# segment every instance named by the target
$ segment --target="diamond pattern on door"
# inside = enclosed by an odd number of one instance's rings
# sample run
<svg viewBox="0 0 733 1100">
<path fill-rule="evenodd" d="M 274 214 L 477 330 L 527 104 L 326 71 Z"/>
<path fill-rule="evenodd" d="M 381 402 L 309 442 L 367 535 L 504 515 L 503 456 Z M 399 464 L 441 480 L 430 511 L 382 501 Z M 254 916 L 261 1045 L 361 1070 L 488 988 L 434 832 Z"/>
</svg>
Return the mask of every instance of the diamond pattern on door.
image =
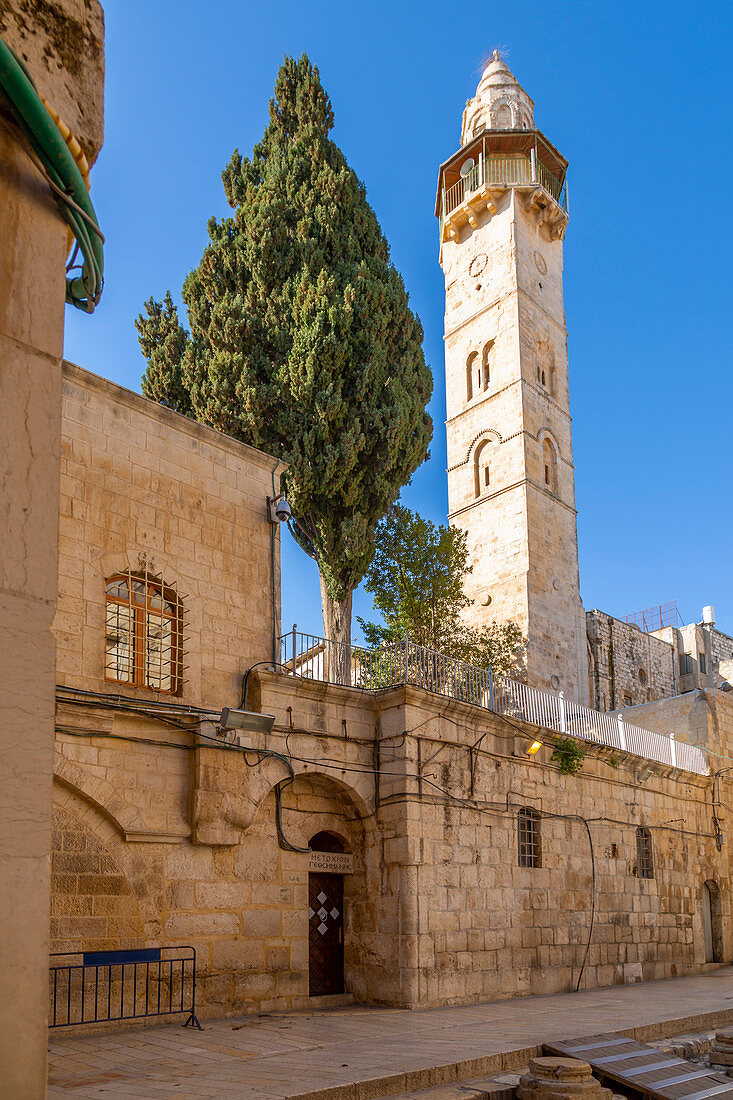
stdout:
<svg viewBox="0 0 733 1100">
<path fill-rule="evenodd" d="M 309 992 L 311 996 L 344 992 L 343 933 L 343 876 L 331 874 L 311 872 L 309 876 Z"/>
</svg>

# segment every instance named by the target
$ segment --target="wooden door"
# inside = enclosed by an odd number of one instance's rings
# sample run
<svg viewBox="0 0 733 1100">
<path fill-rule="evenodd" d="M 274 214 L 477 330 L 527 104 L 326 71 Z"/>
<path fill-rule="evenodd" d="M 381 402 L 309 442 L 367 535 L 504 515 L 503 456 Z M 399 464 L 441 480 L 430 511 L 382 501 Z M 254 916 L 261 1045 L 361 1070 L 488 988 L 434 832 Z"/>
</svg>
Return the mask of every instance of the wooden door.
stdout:
<svg viewBox="0 0 733 1100">
<path fill-rule="evenodd" d="M 343 914 L 343 875 L 310 872 L 309 880 L 309 996 L 341 993 L 344 991 Z"/>
</svg>

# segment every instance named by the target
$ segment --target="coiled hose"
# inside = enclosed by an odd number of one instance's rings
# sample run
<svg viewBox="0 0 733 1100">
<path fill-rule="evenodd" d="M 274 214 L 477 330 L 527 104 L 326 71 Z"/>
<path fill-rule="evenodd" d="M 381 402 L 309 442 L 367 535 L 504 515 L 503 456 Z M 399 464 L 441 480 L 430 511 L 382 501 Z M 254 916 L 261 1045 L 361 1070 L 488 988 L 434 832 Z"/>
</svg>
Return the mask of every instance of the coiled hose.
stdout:
<svg viewBox="0 0 733 1100">
<path fill-rule="evenodd" d="M 51 188 L 55 200 L 77 243 L 76 248 L 67 266 L 66 302 L 88 313 L 93 312 L 101 296 L 103 285 L 103 236 L 82 174 L 69 146 L 79 148 L 72 136 L 59 120 L 58 124 L 41 98 L 24 64 L 4 41 L 0 38 L 0 94 L 10 107 L 22 143 Z M 78 250 L 82 256 L 81 274 L 74 262 Z M 80 150 L 79 162 L 83 164 L 83 155 Z M 62 129 L 67 135 L 67 141 L 62 134 Z"/>
</svg>

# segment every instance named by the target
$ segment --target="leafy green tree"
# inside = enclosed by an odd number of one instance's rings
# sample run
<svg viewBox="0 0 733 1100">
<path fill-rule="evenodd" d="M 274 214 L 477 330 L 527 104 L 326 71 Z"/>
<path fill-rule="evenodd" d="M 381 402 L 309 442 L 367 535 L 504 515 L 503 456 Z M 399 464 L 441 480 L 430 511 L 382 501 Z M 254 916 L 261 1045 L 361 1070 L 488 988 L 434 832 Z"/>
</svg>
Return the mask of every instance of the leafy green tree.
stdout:
<svg viewBox="0 0 733 1100">
<path fill-rule="evenodd" d="M 379 524 L 376 539 L 376 551 L 366 577 L 365 588 L 372 595 L 375 609 L 383 619 L 382 625 L 359 620 L 367 644 L 373 646 L 400 642 L 406 638 L 428 648 L 502 674 L 516 670 L 524 645 L 521 627 L 512 622 L 490 624 L 478 631 L 462 622 L 461 614 L 471 603 L 463 588 L 464 577 L 470 573 L 466 533 L 453 526 L 436 525 L 400 505 L 395 505 Z"/>
<path fill-rule="evenodd" d="M 361 183 L 330 136 L 334 114 L 316 69 L 305 56 L 285 59 L 277 77 L 268 127 L 249 159 L 236 152 L 221 176 L 232 217 L 208 222 L 209 240 L 201 261 L 185 280 L 182 296 L 187 309 L 189 331 L 180 324 L 169 294 L 162 304 L 151 299 L 136 323 L 148 368 L 142 383 L 145 394 L 247 443 L 269 451 L 288 464 L 284 482 L 297 521 L 293 533 L 319 564 L 325 636 L 350 642 L 351 595 L 371 562 L 376 526 L 427 454 L 433 426 L 426 409 L 433 382 L 422 352 L 422 327 L 409 307 L 407 293 Z"/>
</svg>

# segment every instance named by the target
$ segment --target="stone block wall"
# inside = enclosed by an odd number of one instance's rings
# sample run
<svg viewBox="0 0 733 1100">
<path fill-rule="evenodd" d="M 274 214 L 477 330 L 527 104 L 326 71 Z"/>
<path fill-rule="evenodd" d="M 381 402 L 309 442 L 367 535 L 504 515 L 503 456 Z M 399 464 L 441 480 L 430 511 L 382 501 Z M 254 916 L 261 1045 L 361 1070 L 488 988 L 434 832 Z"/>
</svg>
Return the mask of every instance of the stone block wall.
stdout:
<svg viewBox="0 0 733 1100">
<path fill-rule="evenodd" d="M 591 706 L 602 711 L 620 709 L 673 695 L 679 690 L 677 659 L 674 648 L 665 640 L 641 631 L 638 627 L 597 610 L 586 611 L 586 624 L 589 654 L 589 674 Z"/>
<path fill-rule="evenodd" d="M 165 693 L 104 682 L 105 578 L 145 563 L 168 584 L 175 584 L 183 602 L 187 622 L 183 657 L 185 681 L 179 699 L 201 706 L 237 705 L 243 669 L 272 655 L 272 619 L 271 528 L 266 511 L 266 497 L 271 494 L 276 460 L 69 363 L 64 366 L 59 587 L 56 629 L 59 643 L 58 678 L 63 685 L 94 691 L 109 691 L 152 699 Z"/>
<path fill-rule="evenodd" d="M 697 972 L 705 966 L 701 885 L 712 879 L 721 891 L 725 958 L 732 953 L 728 853 L 716 851 L 710 820 L 711 779 L 655 765 L 641 781 L 639 757 L 591 748 L 578 775 L 562 775 L 548 745 L 530 758 L 525 747 L 543 731 L 514 719 L 510 724 L 490 712 L 407 687 L 372 694 L 263 672 L 253 675 L 250 705 L 277 716 L 272 735 L 248 735 L 246 759 L 203 721 L 195 732 L 172 731 L 163 745 L 155 722 L 140 718 L 134 737 L 148 740 L 161 802 L 175 805 L 189 831 L 185 836 L 166 835 L 153 805 L 134 793 L 151 761 L 139 747 L 122 740 L 133 728 L 102 726 L 96 739 L 58 734 L 58 844 L 54 859 L 56 944 L 71 950 L 92 945 L 194 945 L 198 954 L 202 1016 L 321 1005 L 308 997 L 308 852 L 300 851 L 317 832 L 335 833 L 353 858 L 353 873 L 345 875 L 345 987 L 358 1001 L 418 1007 L 572 989 L 579 978 L 594 900 L 594 933 L 582 979 L 583 988 Z M 523 807 L 538 811 L 541 834 L 540 866 L 519 866 L 517 814 Z M 654 878 L 640 877 L 636 827 L 647 826 L 652 836 Z M 275 788 L 290 773 L 283 756 L 296 774 L 282 790 L 282 838 L 278 838 Z M 720 800 L 731 801 L 723 776 Z"/>
<path fill-rule="evenodd" d="M 52 892 L 51 923 L 51 950 L 55 952 L 77 951 L 83 943 L 85 950 L 114 950 L 143 947 L 145 940 L 145 933 L 134 888 L 102 840 L 73 809 L 57 804 L 54 809 L 51 858 Z"/>
<path fill-rule="evenodd" d="M 7 120 L 11 112 L 3 97 L 0 110 L 0 392 L 3 423 L 0 435 L 0 669 L 0 734 L 3 746 L 0 769 L 0 923 L 4 933 L 0 966 L 0 1077 L 5 1095 L 21 1100 L 45 1096 L 47 1038 L 49 879 L 56 645 L 53 630 L 58 560 L 60 430 L 66 258 L 69 250 L 68 230 L 48 185 Z M 0 37 L 22 60 L 38 90 L 77 136 L 92 164 L 102 144 L 104 85 L 104 16 L 98 0 L 4 0 L 0 7 Z"/>
</svg>

